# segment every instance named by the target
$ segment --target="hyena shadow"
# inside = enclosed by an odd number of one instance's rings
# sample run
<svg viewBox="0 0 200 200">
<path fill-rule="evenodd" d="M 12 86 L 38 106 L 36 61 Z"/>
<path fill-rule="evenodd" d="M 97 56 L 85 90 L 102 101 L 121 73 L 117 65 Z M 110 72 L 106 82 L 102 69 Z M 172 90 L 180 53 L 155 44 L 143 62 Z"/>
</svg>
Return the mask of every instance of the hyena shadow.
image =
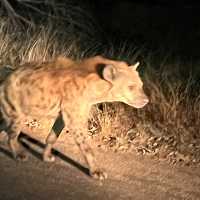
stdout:
<svg viewBox="0 0 200 200">
<path fill-rule="evenodd" d="M 43 159 L 42 154 L 35 150 L 36 149 L 31 146 L 34 145 L 40 148 L 44 149 L 45 147 L 45 145 L 39 141 L 38 141 L 31 137 L 23 133 L 22 132 L 19 138 L 20 143 L 24 146 L 23 147 L 33 155 L 42 161 L 43 161 Z M 73 166 L 81 171 L 85 174 L 89 176 L 89 169 L 85 167 L 79 163 L 75 161 L 71 158 L 56 150 L 57 149 L 52 149 L 52 154 L 69 164 Z"/>
<path fill-rule="evenodd" d="M 43 158 L 42 153 L 38 152 L 38 149 L 42 149 L 42 151 L 44 150 L 45 146 L 46 145 L 26 134 L 21 132 L 19 137 L 18 139 L 21 144 L 24 148 L 24 149 L 37 158 L 42 161 L 43 161 Z M 69 157 L 60 152 L 55 149 L 52 149 L 52 154 L 57 157 L 74 167 L 76 168 L 85 174 L 89 176 L 90 176 L 89 169 L 85 167 L 79 163 L 75 161 Z M 6 145 L 8 148 L 8 145 L 4 142 L 0 141 L 0 153 L 2 153 L 11 159 L 14 159 L 11 151 L 6 148 Z M 60 134 L 60 130 L 62 130 L 63 126 L 63 122 L 61 118 L 59 116 L 57 123 L 54 123 L 57 125 L 53 127 L 54 131 L 59 135 Z M 2 137 L 5 137 L 2 140 L 6 141 L 7 134 L 4 134 L 2 131 L 1 133 Z"/>
</svg>

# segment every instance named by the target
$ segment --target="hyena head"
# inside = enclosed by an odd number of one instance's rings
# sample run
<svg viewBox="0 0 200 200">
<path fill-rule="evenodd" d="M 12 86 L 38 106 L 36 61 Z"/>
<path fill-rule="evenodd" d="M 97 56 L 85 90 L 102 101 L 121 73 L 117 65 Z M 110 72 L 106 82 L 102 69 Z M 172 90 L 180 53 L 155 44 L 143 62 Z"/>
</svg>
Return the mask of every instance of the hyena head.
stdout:
<svg viewBox="0 0 200 200">
<path fill-rule="evenodd" d="M 141 108 L 147 104 L 149 100 L 148 99 L 143 90 L 143 83 L 139 76 L 138 72 L 136 70 L 139 64 L 139 62 L 132 66 L 128 66 L 126 63 L 122 62 L 116 62 L 116 64 L 109 64 L 105 65 L 103 70 L 102 73 L 103 79 L 110 83 L 111 87 L 107 94 L 108 95 L 110 100 L 113 101 L 119 101 L 129 105 L 136 108 Z"/>
</svg>

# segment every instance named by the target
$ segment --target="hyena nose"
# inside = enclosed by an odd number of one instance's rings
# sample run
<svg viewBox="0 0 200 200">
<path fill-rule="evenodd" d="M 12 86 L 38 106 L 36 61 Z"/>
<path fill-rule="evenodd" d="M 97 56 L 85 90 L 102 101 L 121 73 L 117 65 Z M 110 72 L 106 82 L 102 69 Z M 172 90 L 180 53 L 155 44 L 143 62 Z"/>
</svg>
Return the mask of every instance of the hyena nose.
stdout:
<svg viewBox="0 0 200 200">
<path fill-rule="evenodd" d="M 147 104 L 149 101 L 150 100 L 146 97 L 143 101 L 145 101 L 143 102 Z"/>
<path fill-rule="evenodd" d="M 143 98 L 141 98 L 145 106 L 147 103 L 149 103 L 149 100 L 147 96 L 145 95 L 144 94 Z"/>
</svg>

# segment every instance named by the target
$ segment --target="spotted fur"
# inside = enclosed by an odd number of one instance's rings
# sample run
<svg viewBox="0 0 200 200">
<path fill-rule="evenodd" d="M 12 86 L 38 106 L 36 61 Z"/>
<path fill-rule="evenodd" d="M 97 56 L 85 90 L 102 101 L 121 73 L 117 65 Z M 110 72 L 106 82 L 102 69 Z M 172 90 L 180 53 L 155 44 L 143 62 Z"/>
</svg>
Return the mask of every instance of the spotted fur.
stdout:
<svg viewBox="0 0 200 200">
<path fill-rule="evenodd" d="M 100 56 L 97 56 L 77 62 L 68 58 L 60 57 L 51 62 L 39 64 L 27 64 L 18 68 L 4 81 L 0 88 L 0 109 L 7 126 L 5 131 L 7 132 L 9 140 L 9 144 L 15 158 L 23 158 L 24 154 L 17 139 L 23 126 L 23 119 L 27 116 L 37 118 L 52 118 L 56 120 L 61 115 L 65 125 L 72 133 L 78 146 L 79 146 L 89 166 L 91 175 L 100 178 L 105 178 L 105 174 L 99 170 L 94 158 L 93 152 L 84 139 L 87 133 L 87 122 L 91 106 L 96 103 L 120 101 L 137 108 L 141 108 L 149 101 L 142 89 L 143 84 L 136 69 L 138 62 L 133 66 L 128 66 L 127 63 L 107 59 Z M 51 154 L 52 145 L 56 142 L 57 137 L 52 128 L 46 140 L 46 147 L 43 154 L 44 161 L 52 161 L 55 159 Z"/>
</svg>

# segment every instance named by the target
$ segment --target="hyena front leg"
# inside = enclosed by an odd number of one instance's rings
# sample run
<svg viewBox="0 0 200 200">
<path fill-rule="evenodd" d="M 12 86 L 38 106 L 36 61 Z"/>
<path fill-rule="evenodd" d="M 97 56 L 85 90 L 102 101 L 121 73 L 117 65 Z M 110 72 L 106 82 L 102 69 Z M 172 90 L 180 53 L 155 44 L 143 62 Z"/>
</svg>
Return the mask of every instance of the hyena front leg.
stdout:
<svg viewBox="0 0 200 200">
<path fill-rule="evenodd" d="M 81 119 L 80 117 L 76 117 L 76 119 L 75 121 L 70 123 L 71 124 L 67 124 L 69 128 L 72 133 L 73 137 L 81 152 L 85 160 L 89 167 L 90 173 L 91 176 L 97 179 L 98 179 L 102 180 L 107 178 L 107 174 L 102 170 L 98 167 L 93 151 L 90 146 L 87 142 L 86 139 L 88 126 L 88 123 L 86 119 Z M 65 123 L 68 122 L 68 118 L 67 120 L 64 116 L 64 121 Z"/>
<path fill-rule="evenodd" d="M 24 148 L 22 146 L 18 140 L 18 137 L 21 131 L 21 121 L 19 120 L 15 120 L 14 122 L 13 120 L 7 129 L 7 131 L 6 131 L 8 135 L 8 143 L 11 150 L 14 158 L 18 160 L 25 160 L 27 159 L 27 155 Z"/>
<path fill-rule="evenodd" d="M 101 169 L 98 166 L 96 162 L 95 156 L 93 152 L 93 151 L 89 145 L 86 141 L 86 136 L 87 132 L 86 129 L 75 129 L 72 133 L 76 143 L 79 147 L 82 154 L 89 167 L 90 173 L 91 176 L 98 179 L 102 180 L 107 178 L 107 174 Z"/>
<path fill-rule="evenodd" d="M 54 123 L 54 124 L 49 134 L 46 139 L 46 146 L 43 153 L 43 160 L 46 162 L 52 162 L 56 159 L 55 158 L 52 154 L 52 148 L 56 141 L 59 135 L 64 127 L 63 121 L 62 119 L 62 115 L 60 114 Z"/>
</svg>

